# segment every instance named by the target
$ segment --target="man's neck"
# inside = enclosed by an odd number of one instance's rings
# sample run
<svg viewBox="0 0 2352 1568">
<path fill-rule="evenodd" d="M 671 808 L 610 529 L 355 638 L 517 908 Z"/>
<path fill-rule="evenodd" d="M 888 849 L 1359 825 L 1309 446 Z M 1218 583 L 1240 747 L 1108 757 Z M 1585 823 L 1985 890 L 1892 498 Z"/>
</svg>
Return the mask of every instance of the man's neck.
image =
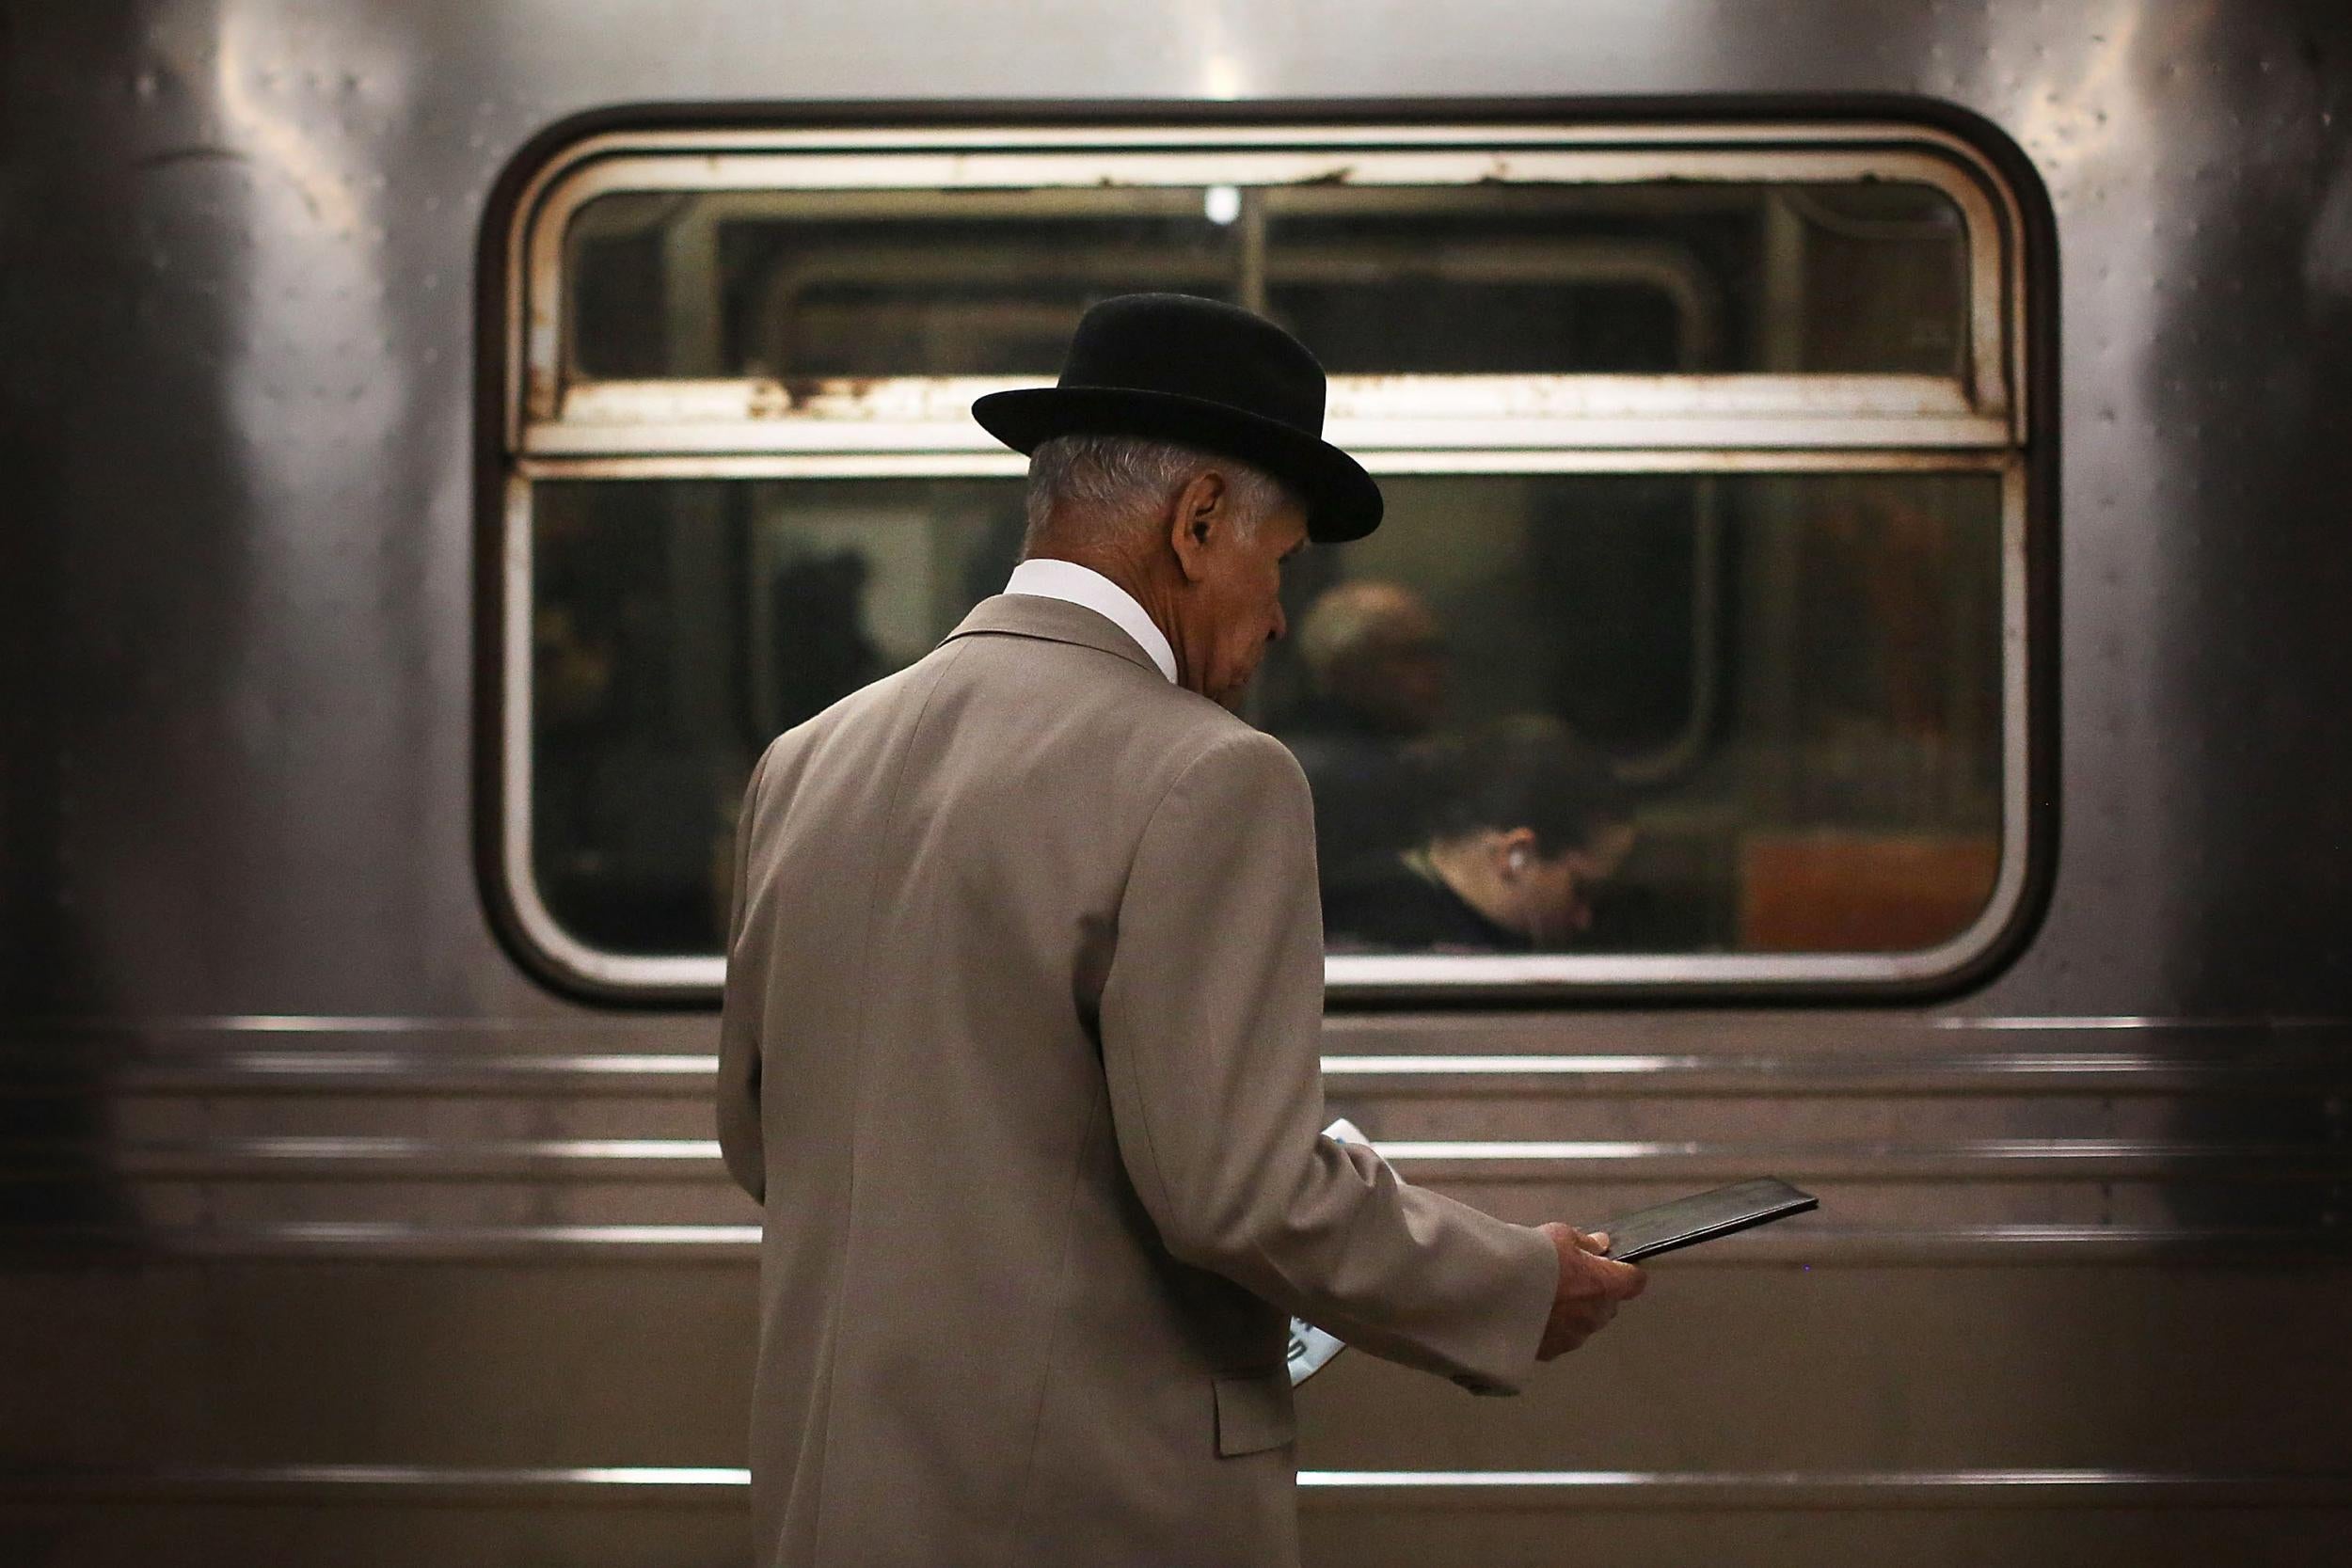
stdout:
<svg viewBox="0 0 2352 1568">
<path fill-rule="evenodd" d="M 1168 641 L 1177 666 L 1177 684 L 1198 692 L 1199 685 L 1188 676 L 1198 664 L 1189 657 L 1175 611 L 1172 585 L 1164 579 L 1166 575 L 1148 570 L 1120 552 L 1045 542 L 1027 553 L 1024 559 L 1052 559 L 1081 566 L 1101 575 L 1134 599 Z"/>
</svg>

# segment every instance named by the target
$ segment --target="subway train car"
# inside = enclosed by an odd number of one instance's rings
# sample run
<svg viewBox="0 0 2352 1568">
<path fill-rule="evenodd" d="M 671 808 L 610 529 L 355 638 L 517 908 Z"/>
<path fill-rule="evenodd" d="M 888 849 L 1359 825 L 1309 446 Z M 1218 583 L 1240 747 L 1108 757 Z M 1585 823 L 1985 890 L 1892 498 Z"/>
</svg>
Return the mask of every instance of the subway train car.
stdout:
<svg viewBox="0 0 2352 1568">
<path fill-rule="evenodd" d="M 29 1564 L 729 1564 L 749 1559 L 745 1456 L 759 1212 L 722 1171 L 710 1111 L 735 804 L 767 738 L 931 648 L 1019 555 L 1023 464 L 969 420 L 979 392 L 1048 380 L 1089 302 L 1145 288 L 1241 302 L 1295 330 L 1331 372 L 1328 434 L 1382 479 L 1390 519 L 1370 540 L 1306 552 L 1245 717 L 1293 742 L 1316 786 L 1327 923 L 1325 1092 L 1408 1176 L 1518 1220 L 1582 1223 L 1756 1174 L 1817 1192 L 1818 1212 L 1655 1262 L 1646 1296 L 1516 1400 L 1486 1400 L 1354 1353 L 1297 1389 L 1301 1540 L 1311 1563 L 2352 1562 L 2352 15 L 2339 0 L 1869 0 L 1037 5 L 13 0 L 0 8 L 8 136 L 0 198 L 0 1560 Z M 1428 789 L 1512 797 L 1502 732 L 1571 747 L 1614 832 L 1553 916 L 1479 906 L 1430 851 Z M 1492 941 L 1400 936 L 1346 870 L 1370 860 L 1480 909 Z M 1540 816 L 1566 786 L 1539 769 L 1510 809 Z"/>
</svg>

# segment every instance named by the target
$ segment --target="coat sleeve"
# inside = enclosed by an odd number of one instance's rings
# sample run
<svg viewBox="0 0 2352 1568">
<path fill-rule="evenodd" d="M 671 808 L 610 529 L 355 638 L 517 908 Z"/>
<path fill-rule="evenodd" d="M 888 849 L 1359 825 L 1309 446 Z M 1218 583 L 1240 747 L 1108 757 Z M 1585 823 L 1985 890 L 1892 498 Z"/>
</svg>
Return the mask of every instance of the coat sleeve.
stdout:
<svg viewBox="0 0 2352 1568">
<path fill-rule="evenodd" d="M 764 966 L 742 942 L 751 893 L 748 883 L 751 850 L 762 781 L 773 747 L 760 757 L 748 782 L 739 813 L 733 853 L 733 877 L 716 1093 L 716 1122 L 723 1163 L 736 1182 L 755 1200 L 764 1202 L 765 1157 L 760 1103 L 762 1023 L 766 990 Z"/>
<path fill-rule="evenodd" d="M 1120 903 L 1114 958 L 1102 992 L 1101 1037 L 1119 1152 L 1168 1251 L 1373 1354 L 1443 1374 L 1479 1392 L 1515 1392 L 1530 1374 L 1558 1280 L 1557 1254 L 1549 1237 L 1405 1182 L 1374 1151 L 1325 1138 L 1320 1069 L 1323 958 L 1311 795 L 1299 767 L 1279 741 L 1253 730 L 1231 732 L 1184 770 L 1146 823 Z"/>
</svg>

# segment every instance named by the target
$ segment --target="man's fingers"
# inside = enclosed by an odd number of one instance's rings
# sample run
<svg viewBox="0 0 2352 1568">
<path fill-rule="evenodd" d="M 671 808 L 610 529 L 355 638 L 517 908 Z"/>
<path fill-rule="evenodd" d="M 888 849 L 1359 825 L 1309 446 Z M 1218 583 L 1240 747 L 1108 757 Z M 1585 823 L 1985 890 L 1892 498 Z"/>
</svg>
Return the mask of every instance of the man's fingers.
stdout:
<svg viewBox="0 0 2352 1568">
<path fill-rule="evenodd" d="M 1570 1228 L 1567 1232 L 1580 1250 L 1596 1259 L 1590 1267 L 1598 1274 L 1608 1290 L 1616 1299 L 1629 1299 L 1640 1293 L 1645 1285 L 1645 1275 L 1640 1268 L 1605 1257 L 1611 1240 L 1607 1231 L 1586 1233 Z"/>
<path fill-rule="evenodd" d="M 1647 1283 L 1644 1270 L 1605 1257 L 1611 1239 L 1607 1232 L 1586 1233 L 1557 1221 L 1540 1227 L 1559 1250 L 1561 1268 L 1559 1290 L 1538 1358 L 1546 1361 L 1578 1348 L 1615 1318 L 1620 1303 L 1640 1294 Z"/>
</svg>

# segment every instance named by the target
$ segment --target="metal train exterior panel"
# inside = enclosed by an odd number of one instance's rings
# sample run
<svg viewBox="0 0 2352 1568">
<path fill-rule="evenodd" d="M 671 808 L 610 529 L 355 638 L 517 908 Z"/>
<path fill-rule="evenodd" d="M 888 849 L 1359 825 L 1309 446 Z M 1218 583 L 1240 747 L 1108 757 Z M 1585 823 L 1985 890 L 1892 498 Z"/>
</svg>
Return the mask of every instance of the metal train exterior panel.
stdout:
<svg viewBox="0 0 2352 1568">
<path fill-rule="evenodd" d="M 1333 128 L 1517 128 L 1708 143 L 1883 125 L 1960 147 L 2012 211 L 2014 423 L 1965 460 L 2013 475 L 2015 916 L 1965 961 L 1892 987 L 1817 969 L 1775 989 L 1722 967 L 1458 994 L 1336 970 L 1325 1062 L 1328 1097 L 1418 1178 L 1520 1219 L 1583 1219 L 1768 1169 L 1821 1194 L 1820 1216 L 1661 1261 L 1639 1307 L 1518 1401 L 1491 1402 L 1352 1355 L 1301 1394 L 1301 1513 L 1311 1561 L 2352 1561 L 2352 1359 L 2344 1354 L 2352 1061 L 2352 726 L 2344 496 L 2352 491 L 2352 23 L 2337 3 L 1508 4 L 974 8 L 899 0 L 861 8 L 175 0 L 95 8 L 17 2 L 0 10 L 9 139 L 0 194 L 0 605 L 3 1039 L 0 1558 L 33 1562 L 740 1561 L 757 1214 L 720 1170 L 708 1114 L 716 1021 L 691 987 L 581 985 L 532 943 L 505 879 L 514 427 L 513 242 L 532 181 L 591 138 L 971 137 L 1307 135 Z"/>
</svg>

